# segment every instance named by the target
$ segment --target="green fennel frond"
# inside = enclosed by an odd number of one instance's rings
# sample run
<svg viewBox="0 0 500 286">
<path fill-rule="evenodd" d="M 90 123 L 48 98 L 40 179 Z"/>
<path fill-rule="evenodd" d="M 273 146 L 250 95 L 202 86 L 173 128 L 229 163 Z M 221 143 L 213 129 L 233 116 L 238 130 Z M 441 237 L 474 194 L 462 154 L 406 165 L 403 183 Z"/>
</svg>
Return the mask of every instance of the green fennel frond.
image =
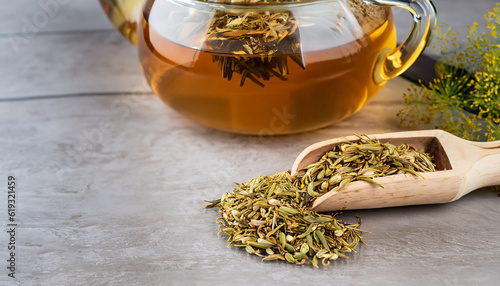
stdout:
<svg viewBox="0 0 500 286">
<path fill-rule="evenodd" d="M 457 38 L 458 34 L 446 25 L 440 25 L 434 33 L 433 48 L 442 54 L 440 61 L 436 66 L 436 73 L 438 77 L 428 85 L 423 84 L 417 85 L 411 84 L 408 90 L 404 95 L 404 107 L 398 114 L 402 124 L 412 128 L 422 125 L 432 125 L 436 128 L 442 129 L 469 140 L 500 140 L 500 132 L 498 128 L 500 120 L 500 2 L 491 11 L 487 11 L 484 17 L 486 32 L 479 33 L 480 24 L 474 23 L 468 27 L 467 37 L 461 46 Z"/>
</svg>

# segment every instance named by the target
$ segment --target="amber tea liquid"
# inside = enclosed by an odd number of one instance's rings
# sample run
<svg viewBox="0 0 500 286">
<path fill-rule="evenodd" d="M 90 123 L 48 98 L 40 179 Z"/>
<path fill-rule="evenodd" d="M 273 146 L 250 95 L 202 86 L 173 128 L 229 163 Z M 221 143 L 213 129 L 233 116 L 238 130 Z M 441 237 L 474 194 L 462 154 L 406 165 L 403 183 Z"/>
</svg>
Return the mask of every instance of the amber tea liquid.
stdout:
<svg viewBox="0 0 500 286">
<path fill-rule="evenodd" d="M 241 86 L 241 74 L 234 74 L 230 80 L 222 77 L 218 62 L 214 62 L 214 56 L 235 56 L 177 44 L 161 36 L 144 18 L 138 32 L 138 46 L 142 69 L 155 93 L 169 106 L 192 120 L 213 128 L 236 133 L 265 135 L 295 133 L 327 126 L 340 120 L 359 110 L 374 94 L 381 87 L 374 84 L 372 79 L 373 69 L 377 56 L 382 50 L 396 47 L 396 37 L 392 16 L 389 12 L 386 21 L 363 37 L 349 43 L 319 50 L 303 50 L 297 55 L 303 60 L 304 68 L 290 59 L 290 55 L 278 55 L 287 60 L 288 72 L 284 80 L 276 76 L 260 81 L 260 85 L 247 78 Z M 256 57 L 260 55 L 248 55 Z"/>
</svg>

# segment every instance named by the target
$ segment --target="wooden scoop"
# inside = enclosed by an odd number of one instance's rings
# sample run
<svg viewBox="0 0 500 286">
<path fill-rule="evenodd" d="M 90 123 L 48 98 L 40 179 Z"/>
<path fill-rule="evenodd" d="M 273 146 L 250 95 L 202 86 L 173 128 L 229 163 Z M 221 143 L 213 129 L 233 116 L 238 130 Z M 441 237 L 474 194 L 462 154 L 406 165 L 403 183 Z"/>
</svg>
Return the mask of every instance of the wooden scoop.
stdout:
<svg viewBox="0 0 500 286">
<path fill-rule="evenodd" d="M 364 209 L 411 205 L 445 203 L 454 201 L 474 190 L 482 187 L 500 185 L 500 141 L 484 142 L 474 142 L 465 140 L 441 130 L 427 130 L 423 131 L 400 132 L 381 134 L 367 135 L 373 139 L 377 139 L 382 142 L 389 142 L 394 145 L 407 144 L 421 151 L 429 152 L 434 156 L 437 167 L 437 172 L 430 172 L 420 173 L 424 178 L 409 174 L 402 174 L 376 178 L 374 180 L 381 184 L 383 188 L 372 183 L 364 181 L 354 181 L 339 191 L 331 191 L 316 199 L 311 208 L 319 212 L 353 209 Z M 303 173 L 303 168 L 317 161 L 335 146 L 343 142 L 360 140 L 355 135 L 323 141 L 312 145 L 306 148 L 296 159 L 291 170 L 292 174 Z"/>
</svg>

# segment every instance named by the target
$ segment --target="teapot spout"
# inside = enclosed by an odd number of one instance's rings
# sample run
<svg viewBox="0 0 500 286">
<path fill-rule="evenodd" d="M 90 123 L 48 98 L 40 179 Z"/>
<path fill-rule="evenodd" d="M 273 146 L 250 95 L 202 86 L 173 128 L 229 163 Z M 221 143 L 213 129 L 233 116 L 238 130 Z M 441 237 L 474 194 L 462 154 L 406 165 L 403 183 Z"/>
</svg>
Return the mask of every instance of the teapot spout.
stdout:
<svg viewBox="0 0 500 286">
<path fill-rule="evenodd" d="M 111 22 L 120 33 L 129 41 L 135 46 L 137 42 L 137 36 L 136 32 L 141 8 L 146 0 L 99 0 L 100 3 L 105 13 L 108 17 Z"/>
</svg>

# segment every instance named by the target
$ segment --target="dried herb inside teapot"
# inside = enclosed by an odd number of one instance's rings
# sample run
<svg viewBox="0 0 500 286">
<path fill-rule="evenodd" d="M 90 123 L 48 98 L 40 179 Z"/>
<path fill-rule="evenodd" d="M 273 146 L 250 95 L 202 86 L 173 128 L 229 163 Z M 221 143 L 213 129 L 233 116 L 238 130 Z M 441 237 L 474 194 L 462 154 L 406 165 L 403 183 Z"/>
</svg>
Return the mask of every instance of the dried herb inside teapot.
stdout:
<svg viewBox="0 0 500 286">
<path fill-rule="evenodd" d="M 213 61 L 217 62 L 223 78 L 232 79 L 235 73 L 241 75 L 240 86 L 244 85 L 247 78 L 261 86 L 265 86 L 261 81 L 276 77 L 284 81 L 288 72 L 288 59 L 292 60 L 300 66 L 305 69 L 301 56 L 298 27 L 297 22 L 291 12 L 286 11 L 270 13 L 266 12 L 231 13 L 224 11 L 217 11 L 213 18 L 206 36 L 204 42 L 207 49 L 217 51 L 218 55 L 213 55 Z"/>
<path fill-rule="evenodd" d="M 233 191 L 223 194 L 221 199 L 210 201 L 206 208 L 218 207 L 221 216 L 216 219 L 221 228 L 219 232 L 227 235 L 229 244 L 238 247 L 244 247 L 248 253 L 263 257 L 263 261 L 284 260 L 290 263 L 299 265 L 309 263 L 318 268 L 319 261 L 326 266 L 333 260 L 340 258 L 348 258 L 347 253 L 354 252 L 359 243 L 364 243 L 360 228 L 361 222 L 359 218 L 357 223 L 345 223 L 337 219 L 335 214 L 319 214 L 310 208 L 312 201 L 327 191 L 338 191 L 353 181 L 362 180 L 378 184 L 372 179 L 393 174 L 406 173 L 420 175 L 416 172 L 426 172 L 435 171 L 432 157 L 405 144 L 395 146 L 389 143 L 383 143 L 365 136 L 359 136 L 359 141 L 342 143 L 327 153 L 318 161 L 306 167 L 304 174 L 292 176 L 288 171 L 269 176 L 261 176 L 238 185 Z"/>
</svg>

